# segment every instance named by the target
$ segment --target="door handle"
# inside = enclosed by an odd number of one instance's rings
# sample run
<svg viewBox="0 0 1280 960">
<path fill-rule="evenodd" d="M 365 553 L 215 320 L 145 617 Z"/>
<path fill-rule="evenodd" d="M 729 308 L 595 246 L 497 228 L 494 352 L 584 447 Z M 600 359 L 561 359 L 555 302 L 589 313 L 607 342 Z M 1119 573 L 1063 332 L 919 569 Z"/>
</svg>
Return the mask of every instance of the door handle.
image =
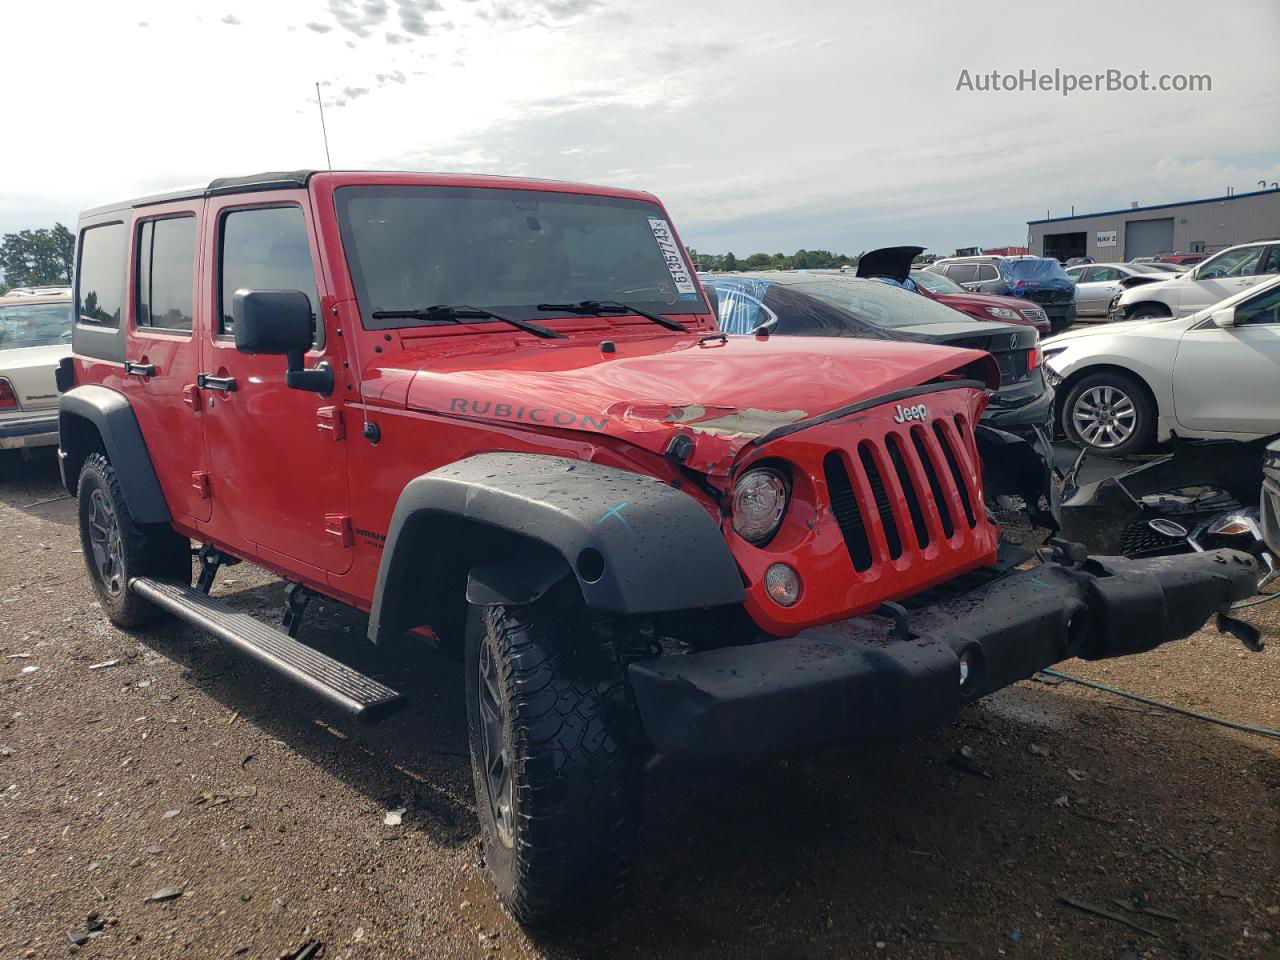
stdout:
<svg viewBox="0 0 1280 960">
<path fill-rule="evenodd" d="M 197 386 L 201 389 L 207 389 L 220 391 L 229 393 L 237 391 L 237 384 L 235 378 L 231 377 L 219 377 L 203 373 L 197 374 Z"/>
<path fill-rule="evenodd" d="M 124 364 L 124 371 L 127 376 L 131 375 L 145 377 L 150 377 L 156 375 L 156 366 L 152 363 L 142 363 L 126 360 Z"/>
</svg>

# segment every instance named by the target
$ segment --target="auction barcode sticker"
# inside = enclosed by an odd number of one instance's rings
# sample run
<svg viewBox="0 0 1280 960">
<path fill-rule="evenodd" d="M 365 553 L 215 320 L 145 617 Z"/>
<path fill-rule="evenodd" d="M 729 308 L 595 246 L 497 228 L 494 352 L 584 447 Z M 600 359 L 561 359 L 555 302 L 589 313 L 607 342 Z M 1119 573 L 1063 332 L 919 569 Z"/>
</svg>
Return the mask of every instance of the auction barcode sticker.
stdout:
<svg viewBox="0 0 1280 960">
<path fill-rule="evenodd" d="M 668 221 L 658 218 L 647 218 L 680 299 L 698 299 L 697 286 L 686 264 Z"/>
</svg>

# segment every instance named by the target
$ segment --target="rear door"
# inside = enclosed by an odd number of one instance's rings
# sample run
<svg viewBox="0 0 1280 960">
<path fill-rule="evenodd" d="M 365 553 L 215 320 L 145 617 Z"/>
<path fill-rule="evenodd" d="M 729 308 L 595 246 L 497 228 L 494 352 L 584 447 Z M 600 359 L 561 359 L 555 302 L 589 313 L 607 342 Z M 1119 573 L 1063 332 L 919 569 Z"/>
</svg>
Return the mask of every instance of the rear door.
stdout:
<svg viewBox="0 0 1280 960">
<path fill-rule="evenodd" d="M 1125 274 L 1114 267 L 1093 265 L 1085 269 L 1081 280 L 1077 281 L 1075 293 L 1078 313 L 1105 313 L 1111 300 L 1120 290 L 1120 280 Z"/>
<path fill-rule="evenodd" d="M 345 440 L 340 406 L 333 398 L 285 387 L 286 360 L 283 356 L 242 354 L 235 348 L 231 298 L 238 289 L 302 290 L 311 301 L 315 320 L 315 344 L 304 360 L 308 368 L 324 361 L 341 370 L 342 364 L 326 334 L 320 297 L 327 293 L 321 284 L 308 191 L 293 190 L 210 198 L 204 236 L 212 269 L 203 293 L 212 321 L 204 332 L 201 395 L 214 507 L 209 529 L 214 538 L 272 562 L 334 573 L 346 572 L 353 559 Z"/>
<path fill-rule="evenodd" d="M 124 373 L 121 386 L 135 412 L 168 504 L 176 520 L 182 515 L 198 520 L 208 520 L 210 512 L 202 418 L 193 390 L 200 364 L 200 345 L 193 332 L 198 283 L 198 250 L 205 200 L 200 198 L 138 210 L 131 225 L 127 300 Z"/>
<path fill-rule="evenodd" d="M 1280 432 L 1280 284 L 1236 304 L 1237 326 L 1221 329 L 1208 320 L 1185 332 L 1176 357 L 1173 382 L 1176 418 L 1191 429 L 1263 435 Z"/>
</svg>

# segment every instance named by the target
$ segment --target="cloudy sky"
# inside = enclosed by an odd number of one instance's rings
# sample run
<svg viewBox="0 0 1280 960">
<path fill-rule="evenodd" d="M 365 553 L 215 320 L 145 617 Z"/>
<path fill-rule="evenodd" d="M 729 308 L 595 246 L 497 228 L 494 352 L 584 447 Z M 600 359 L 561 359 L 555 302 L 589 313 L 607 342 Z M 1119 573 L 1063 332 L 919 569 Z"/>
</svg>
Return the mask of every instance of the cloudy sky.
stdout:
<svg viewBox="0 0 1280 960">
<path fill-rule="evenodd" d="M 0 166 L 0 232 L 73 221 L 80 207 L 232 174 L 325 166 L 313 84 L 321 81 L 334 167 L 472 171 L 591 181 L 652 190 L 665 200 L 689 245 L 711 252 L 792 251 L 800 246 L 853 252 L 889 243 L 920 243 L 934 250 L 1022 242 L 1027 219 L 1095 210 L 1257 189 L 1257 180 L 1280 181 L 1280 5 L 1273 0 L 1131 4 L 1082 0 L 1067 4 L 723 0 L 115 0 L 110 3 L 46 1 L 3 5 L 0 80 L 7 109 Z M 1106 71 L 1209 74 L 1211 92 L 981 92 L 956 89 L 962 75 L 1055 70 L 1084 74 Z"/>
</svg>

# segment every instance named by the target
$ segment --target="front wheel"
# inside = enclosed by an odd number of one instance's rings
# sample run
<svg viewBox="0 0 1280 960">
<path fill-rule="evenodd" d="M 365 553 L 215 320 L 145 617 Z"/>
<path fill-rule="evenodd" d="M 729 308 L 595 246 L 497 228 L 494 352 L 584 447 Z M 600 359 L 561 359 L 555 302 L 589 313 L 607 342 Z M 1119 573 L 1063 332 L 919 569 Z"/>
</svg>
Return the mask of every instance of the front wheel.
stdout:
<svg viewBox="0 0 1280 960">
<path fill-rule="evenodd" d="M 1117 371 L 1105 371 L 1085 376 L 1071 387 L 1062 406 L 1062 428 L 1069 441 L 1091 452 L 1110 457 L 1125 457 L 1141 453 L 1153 445 L 1156 433 L 1156 417 L 1153 403 L 1140 383 L 1133 376 Z"/>
<path fill-rule="evenodd" d="M 171 582 L 190 583 L 191 569 L 189 542 L 166 525 L 139 525 L 133 521 L 114 468 L 105 455 L 93 454 L 86 458 L 78 480 L 79 526 L 82 548 L 92 586 L 108 618 L 117 626 L 131 628 L 144 626 L 162 618 L 163 611 L 129 590 L 131 577 L 148 576 Z"/>
<path fill-rule="evenodd" d="M 599 624 L 591 623 L 575 591 L 562 588 L 527 606 L 472 608 L 466 647 L 467 712 L 471 759 L 484 857 L 501 901 L 521 923 L 533 925 L 622 900 L 629 884 L 637 844 L 642 783 L 639 750 L 634 741 L 634 711 L 620 662 Z"/>
</svg>

